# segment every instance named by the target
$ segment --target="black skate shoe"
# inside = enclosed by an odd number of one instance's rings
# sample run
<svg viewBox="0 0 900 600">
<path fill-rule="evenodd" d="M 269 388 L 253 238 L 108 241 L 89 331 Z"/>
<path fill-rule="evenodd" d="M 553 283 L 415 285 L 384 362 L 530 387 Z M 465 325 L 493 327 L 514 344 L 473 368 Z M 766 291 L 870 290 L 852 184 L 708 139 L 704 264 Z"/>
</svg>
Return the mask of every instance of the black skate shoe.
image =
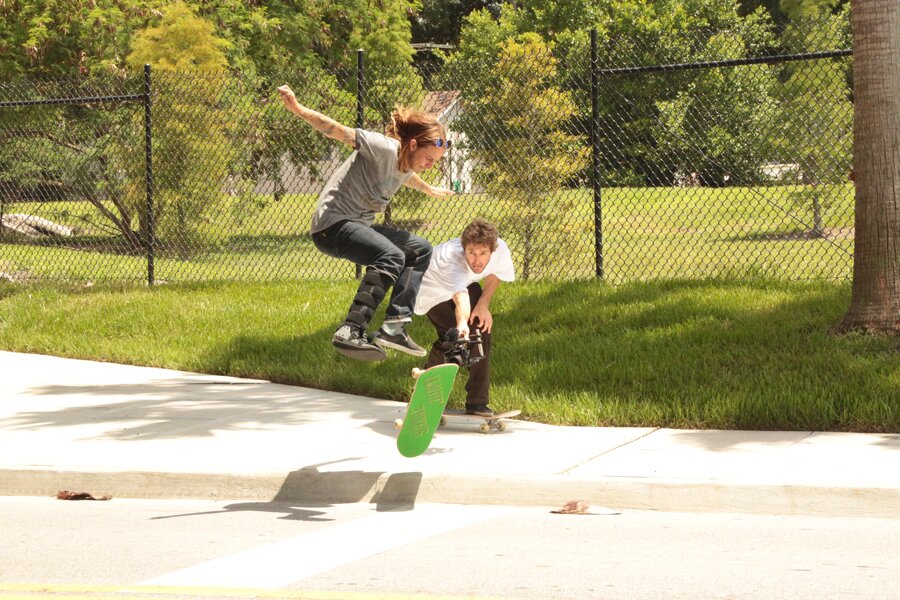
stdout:
<svg viewBox="0 0 900 600">
<path fill-rule="evenodd" d="M 496 413 L 486 404 L 466 404 L 466 408 L 465 412 L 469 415 L 473 415 L 481 417 L 493 417 Z"/>
<path fill-rule="evenodd" d="M 383 349 L 376 345 L 369 342 L 361 330 L 349 324 L 345 323 L 333 335 L 332 342 L 337 351 L 344 355 L 358 360 L 369 361 L 378 361 L 383 360 L 387 357 L 387 353 Z"/>
<path fill-rule="evenodd" d="M 409 354 L 413 356 L 422 357 L 426 356 L 427 352 L 422 348 L 416 344 L 406 332 L 402 330 L 396 334 L 389 334 L 382 328 L 374 335 L 374 343 L 383 348 L 389 348 Z"/>
</svg>

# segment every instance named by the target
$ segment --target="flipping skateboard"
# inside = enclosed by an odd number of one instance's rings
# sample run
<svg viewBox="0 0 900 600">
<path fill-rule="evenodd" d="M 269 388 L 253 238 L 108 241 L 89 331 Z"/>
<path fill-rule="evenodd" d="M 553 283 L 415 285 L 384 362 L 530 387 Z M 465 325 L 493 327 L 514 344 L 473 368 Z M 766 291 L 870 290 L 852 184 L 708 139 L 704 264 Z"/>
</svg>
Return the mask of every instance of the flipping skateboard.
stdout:
<svg viewBox="0 0 900 600">
<path fill-rule="evenodd" d="M 443 412 L 450 395 L 459 366 L 455 364 L 443 364 L 425 370 L 413 369 L 413 376 L 416 381 L 404 419 L 395 420 L 395 427 L 400 429 L 397 441 L 398 450 L 403 456 L 414 457 L 423 453 L 428 447 L 441 421 Z"/>
<path fill-rule="evenodd" d="M 513 410 L 488 416 L 484 416 L 469 414 L 462 410 L 445 410 L 442 416 L 440 424 L 445 425 L 448 418 L 452 419 L 457 418 L 471 420 L 483 420 L 479 425 L 479 430 L 483 433 L 488 433 L 493 429 L 502 432 L 509 428 L 509 424 L 508 420 L 521 414 L 521 410 Z"/>
</svg>

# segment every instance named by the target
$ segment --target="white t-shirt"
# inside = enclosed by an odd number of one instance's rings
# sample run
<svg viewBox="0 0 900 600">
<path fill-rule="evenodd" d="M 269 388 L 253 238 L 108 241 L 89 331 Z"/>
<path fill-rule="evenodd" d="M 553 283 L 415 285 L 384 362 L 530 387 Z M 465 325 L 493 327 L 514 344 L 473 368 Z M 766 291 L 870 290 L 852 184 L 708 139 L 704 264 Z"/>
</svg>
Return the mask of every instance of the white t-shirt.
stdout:
<svg viewBox="0 0 900 600">
<path fill-rule="evenodd" d="M 435 247 L 418 294 L 414 310 L 415 314 L 423 315 L 436 305 L 449 300 L 458 292 L 466 290 L 470 284 L 480 281 L 488 275 L 494 275 L 503 281 L 510 282 L 515 281 L 514 268 L 510 251 L 507 245 L 502 239 L 498 239 L 498 245 L 484 270 L 476 274 L 469 268 L 460 238 L 454 238 Z"/>
</svg>

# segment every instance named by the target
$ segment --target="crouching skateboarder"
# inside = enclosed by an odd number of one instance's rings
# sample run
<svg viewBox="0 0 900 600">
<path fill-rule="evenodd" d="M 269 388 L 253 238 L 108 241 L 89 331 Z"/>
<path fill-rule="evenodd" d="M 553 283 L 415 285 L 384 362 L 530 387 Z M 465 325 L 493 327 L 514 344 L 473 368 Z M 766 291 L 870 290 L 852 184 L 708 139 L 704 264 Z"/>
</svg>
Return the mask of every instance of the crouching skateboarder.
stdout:
<svg viewBox="0 0 900 600">
<path fill-rule="evenodd" d="M 311 226 L 312 239 L 318 249 L 328 255 L 349 260 L 367 268 L 344 322 L 333 335 L 332 342 L 338 352 L 356 359 L 372 361 L 385 359 L 385 348 L 392 348 L 416 356 L 425 356 L 426 352 L 413 341 L 405 331 L 405 325 L 411 321 L 415 299 L 432 252 L 430 242 L 408 232 L 381 225 L 373 225 L 375 213 L 384 212 L 393 194 L 404 185 L 438 198 L 453 196 L 453 191 L 432 186 L 417 176 L 440 160 L 449 144 L 444 126 L 431 114 L 399 108 L 392 114 L 386 135 L 361 129 L 352 129 L 299 104 L 293 91 L 286 85 L 277 89 L 286 107 L 327 137 L 343 142 L 356 150 L 333 174 L 321 192 Z M 374 314 L 391 286 L 392 292 L 381 328 L 371 341 L 365 332 Z"/>
<path fill-rule="evenodd" d="M 415 305 L 415 314 L 426 314 L 438 332 L 427 359 L 426 369 L 447 362 L 447 338 L 452 329 L 456 329 L 460 339 L 470 339 L 470 331 L 477 327 L 480 331 L 483 359 L 469 362 L 469 376 L 466 386 L 466 414 L 491 417 L 494 413 L 489 406 L 489 378 L 492 318 L 490 302 L 501 281 L 514 282 L 514 269 L 510 251 L 493 224 L 481 219 L 476 219 L 464 229 L 461 237 L 450 240 L 434 248 L 429 266 L 424 276 Z M 478 283 L 484 279 L 484 288 Z"/>
</svg>

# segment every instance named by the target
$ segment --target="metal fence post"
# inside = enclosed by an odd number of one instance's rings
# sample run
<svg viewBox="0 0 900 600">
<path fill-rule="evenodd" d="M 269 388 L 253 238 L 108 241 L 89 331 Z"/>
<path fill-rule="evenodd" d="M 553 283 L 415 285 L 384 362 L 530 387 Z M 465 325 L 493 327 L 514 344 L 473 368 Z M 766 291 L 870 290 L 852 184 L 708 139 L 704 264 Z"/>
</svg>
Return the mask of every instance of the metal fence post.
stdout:
<svg viewBox="0 0 900 600">
<path fill-rule="evenodd" d="M 591 174 L 593 193 L 595 241 L 595 276 L 600 279 L 604 277 L 602 217 L 601 179 L 600 175 L 601 163 L 599 132 L 599 85 L 597 69 L 598 55 L 598 36 L 596 28 L 590 31 L 590 60 L 591 82 L 591 96 L 592 114 L 590 132 L 591 136 L 592 164 Z"/>
<path fill-rule="evenodd" d="M 155 232 L 153 206 L 153 192 L 154 188 L 152 164 L 152 129 L 151 106 L 152 102 L 151 91 L 151 64 L 144 64 L 144 99 L 145 153 L 145 177 L 147 212 L 147 268 L 148 286 L 153 286 L 155 277 L 154 250 Z"/>
<path fill-rule="evenodd" d="M 364 121 L 364 49 L 357 49 L 357 103 L 356 128 L 363 128 Z M 356 265 L 355 273 L 357 279 L 362 278 L 362 266 Z"/>
</svg>

